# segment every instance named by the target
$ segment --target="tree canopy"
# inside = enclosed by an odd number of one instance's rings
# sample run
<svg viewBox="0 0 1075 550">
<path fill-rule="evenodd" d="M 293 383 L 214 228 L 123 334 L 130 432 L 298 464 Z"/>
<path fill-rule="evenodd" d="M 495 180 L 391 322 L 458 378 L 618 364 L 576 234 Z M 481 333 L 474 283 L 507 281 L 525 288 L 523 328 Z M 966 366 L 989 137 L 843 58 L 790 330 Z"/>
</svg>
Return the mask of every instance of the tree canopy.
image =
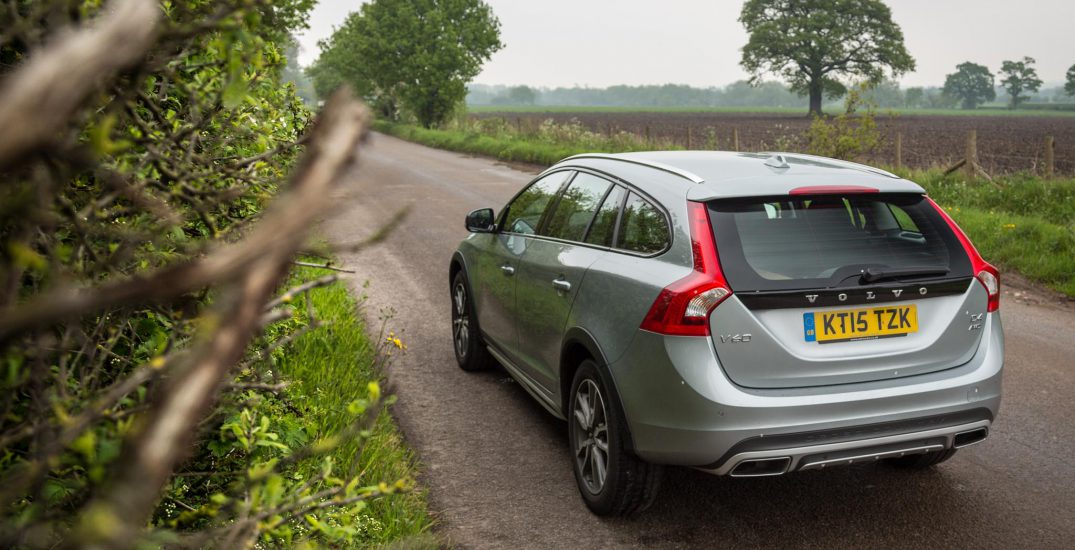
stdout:
<svg viewBox="0 0 1075 550">
<path fill-rule="evenodd" d="M 994 76 L 987 67 L 973 63 L 968 61 L 958 65 L 955 73 L 947 75 L 944 87 L 944 93 L 949 96 L 961 100 L 964 109 L 974 109 L 986 101 L 993 101 L 996 97 L 994 86 Z"/>
<path fill-rule="evenodd" d="M 1075 65 L 1071 66 L 1066 73 L 1066 80 L 1064 88 L 1065 92 L 1069 95 L 1075 95 Z"/>
<path fill-rule="evenodd" d="M 1022 61 L 1004 61 L 1000 72 L 1005 78 L 1000 81 L 1010 97 L 1010 108 L 1017 109 L 1021 103 L 1030 98 L 1024 92 L 1036 93 L 1043 83 L 1033 66 L 1036 61 L 1030 57 L 1024 57 Z"/>
<path fill-rule="evenodd" d="M 536 103 L 538 92 L 531 87 L 524 85 L 519 86 L 514 86 L 507 91 L 506 98 L 511 104 L 531 105 Z"/>
<path fill-rule="evenodd" d="M 881 81 L 887 73 L 898 76 L 915 68 L 915 61 L 906 50 L 901 28 L 893 21 L 889 7 L 881 0 L 747 0 L 739 17 L 751 37 L 743 49 L 741 64 L 758 79 L 765 73 L 778 74 L 787 80 L 796 92 L 810 96 L 810 113 L 820 114 L 823 96 L 839 97 L 847 91 L 840 78 L 863 78 L 875 82 Z"/>
<path fill-rule="evenodd" d="M 465 97 L 467 83 L 480 72 L 482 64 L 503 47 L 499 35 L 500 24 L 490 7 L 481 0 L 373 0 L 348 17 L 329 39 L 321 42 L 321 54 L 308 71 L 319 94 L 324 96 L 343 83 L 349 84 L 370 103 L 381 116 L 395 119 L 403 109 L 427 127 L 442 123 Z"/>
</svg>

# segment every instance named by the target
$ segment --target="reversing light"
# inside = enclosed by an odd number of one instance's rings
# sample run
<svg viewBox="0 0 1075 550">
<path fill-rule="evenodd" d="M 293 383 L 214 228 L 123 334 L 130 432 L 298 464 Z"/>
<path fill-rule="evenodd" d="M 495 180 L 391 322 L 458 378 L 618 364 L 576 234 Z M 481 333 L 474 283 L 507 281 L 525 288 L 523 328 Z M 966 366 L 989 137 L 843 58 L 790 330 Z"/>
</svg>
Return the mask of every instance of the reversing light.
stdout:
<svg viewBox="0 0 1075 550">
<path fill-rule="evenodd" d="M 690 231 L 694 268 L 690 274 L 666 287 L 657 297 L 639 328 L 666 335 L 709 336 L 709 316 L 718 305 L 733 294 L 722 273 L 708 210 L 705 204 L 697 202 L 688 202 L 688 225 Z"/>
<path fill-rule="evenodd" d="M 966 235 L 950 216 L 930 198 L 926 197 L 929 202 L 947 223 L 960 241 L 972 264 L 972 272 L 976 274 L 975 278 L 986 289 L 988 296 L 987 312 L 993 312 L 999 310 L 1000 294 L 999 270 L 984 260 Z"/>
</svg>

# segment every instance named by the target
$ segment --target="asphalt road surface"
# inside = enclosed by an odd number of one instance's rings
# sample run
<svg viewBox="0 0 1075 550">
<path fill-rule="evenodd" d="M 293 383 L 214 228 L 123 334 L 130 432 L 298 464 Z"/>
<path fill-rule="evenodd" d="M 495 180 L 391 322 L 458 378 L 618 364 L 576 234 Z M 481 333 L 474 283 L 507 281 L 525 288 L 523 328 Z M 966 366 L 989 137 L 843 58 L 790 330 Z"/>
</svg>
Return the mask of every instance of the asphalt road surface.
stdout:
<svg viewBox="0 0 1075 550">
<path fill-rule="evenodd" d="M 371 295 L 365 315 L 375 323 L 383 307 L 396 310 L 388 326 L 403 338 L 409 349 L 389 370 L 400 402 L 393 408 L 406 438 L 422 460 L 421 482 L 428 488 L 430 506 L 438 521 L 437 532 L 448 545 L 470 548 L 651 547 L 917 547 L 1075 548 L 1075 308 L 1046 293 L 1026 286 L 1006 286 L 1001 305 L 1007 344 L 1005 395 L 1000 416 L 986 442 L 964 450 L 934 471 L 909 473 L 871 464 L 758 479 L 719 478 L 688 469 L 669 469 L 655 505 L 637 518 L 608 520 L 591 516 L 576 492 L 567 445 L 566 425 L 550 416 L 500 369 L 472 375 L 457 368 L 451 345 L 447 268 L 452 253 L 465 233 L 464 214 L 478 207 L 499 208 L 533 176 L 533 170 L 424 147 L 376 134 L 364 148 L 352 183 L 339 192 L 338 211 L 323 222 L 322 231 L 333 242 L 353 242 L 368 236 L 405 205 L 413 210 L 386 243 L 340 259 L 358 272 L 351 281 L 356 290 Z"/>
</svg>

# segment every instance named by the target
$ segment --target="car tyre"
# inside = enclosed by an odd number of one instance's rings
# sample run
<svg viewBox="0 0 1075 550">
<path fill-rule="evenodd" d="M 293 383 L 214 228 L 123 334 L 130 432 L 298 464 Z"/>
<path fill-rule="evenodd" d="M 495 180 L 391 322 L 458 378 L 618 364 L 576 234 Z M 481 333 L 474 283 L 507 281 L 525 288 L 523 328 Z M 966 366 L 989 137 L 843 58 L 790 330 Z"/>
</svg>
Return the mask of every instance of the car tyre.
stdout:
<svg viewBox="0 0 1075 550">
<path fill-rule="evenodd" d="M 885 462 L 891 466 L 904 469 L 927 469 L 942 463 L 946 461 L 956 454 L 957 449 L 953 448 L 940 451 L 930 452 L 922 454 L 906 456 L 895 458 L 885 459 Z"/>
<path fill-rule="evenodd" d="M 452 336 L 456 359 L 461 369 L 465 371 L 477 371 L 489 369 L 495 362 L 482 340 L 468 282 L 464 273 L 461 269 L 453 278 L 451 289 L 452 313 Z"/>
<path fill-rule="evenodd" d="M 568 403 L 569 443 L 572 453 L 572 465 L 580 494 L 590 510 L 598 516 L 628 516 L 645 510 L 652 504 L 657 494 L 664 467 L 640 460 L 627 449 L 628 430 L 621 410 L 608 389 L 610 385 L 592 360 L 584 360 L 575 373 Z"/>
</svg>

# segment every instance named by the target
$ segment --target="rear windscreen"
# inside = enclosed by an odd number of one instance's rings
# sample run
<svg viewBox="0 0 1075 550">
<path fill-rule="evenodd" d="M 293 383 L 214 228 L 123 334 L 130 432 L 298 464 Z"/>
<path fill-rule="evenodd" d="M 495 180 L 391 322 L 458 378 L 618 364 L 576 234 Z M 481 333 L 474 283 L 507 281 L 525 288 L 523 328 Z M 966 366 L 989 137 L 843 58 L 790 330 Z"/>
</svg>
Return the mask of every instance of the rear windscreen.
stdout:
<svg viewBox="0 0 1075 550">
<path fill-rule="evenodd" d="M 850 194 L 840 195 L 763 197 L 714 201 L 709 204 L 722 269 L 733 291 L 759 291 L 847 287 L 861 284 L 861 271 L 870 268 L 883 271 L 920 269 L 935 272 L 917 279 L 945 279 L 971 276 L 970 262 L 960 243 L 947 224 L 921 194 Z M 903 281 L 916 279 L 904 276 Z"/>
</svg>

